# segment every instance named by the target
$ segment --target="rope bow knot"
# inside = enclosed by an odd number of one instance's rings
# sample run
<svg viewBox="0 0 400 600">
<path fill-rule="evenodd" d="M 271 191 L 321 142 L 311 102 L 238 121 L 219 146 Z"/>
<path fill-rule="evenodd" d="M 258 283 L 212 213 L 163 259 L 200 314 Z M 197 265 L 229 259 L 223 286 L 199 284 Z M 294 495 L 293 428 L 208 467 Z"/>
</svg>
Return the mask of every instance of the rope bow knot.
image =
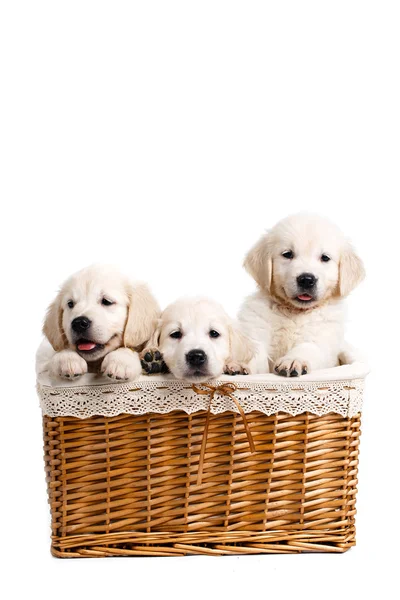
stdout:
<svg viewBox="0 0 400 600">
<path fill-rule="evenodd" d="M 197 393 L 201 395 L 208 395 L 210 398 L 203 435 L 203 436 L 199 460 L 199 464 L 197 480 L 197 485 L 202 484 L 202 478 L 204 462 L 208 433 L 212 403 L 216 394 L 227 396 L 234 402 L 242 418 L 250 448 L 251 453 L 255 453 L 255 448 L 253 439 L 246 416 L 240 404 L 233 394 L 237 390 L 237 386 L 233 383 L 227 382 L 216 386 L 204 383 L 199 388 L 194 383 L 191 388 Z"/>
</svg>

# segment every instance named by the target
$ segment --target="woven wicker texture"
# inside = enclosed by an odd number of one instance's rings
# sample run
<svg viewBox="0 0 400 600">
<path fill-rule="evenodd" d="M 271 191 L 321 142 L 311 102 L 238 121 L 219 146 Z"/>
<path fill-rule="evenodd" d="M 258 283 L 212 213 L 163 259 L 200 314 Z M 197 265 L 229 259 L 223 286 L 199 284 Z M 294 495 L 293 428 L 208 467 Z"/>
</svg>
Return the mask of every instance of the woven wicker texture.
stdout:
<svg viewBox="0 0 400 600">
<path fill-rule="evenodd" d="M 354 521 L 360 427 L 360 415 L 350 418 L 335 414 L 317 416 L 307 413 L 296 416 L 280 413 L 270 416 L 255 411 L 246 415 L 256 451 L 251 454 L 243 420 L 239 414 L 230 412 L 210 416 L 201 484 L 196 483 L 207 412 L 203 411 L 189 415 L 180 410 L 166 414 L 126 415 L 80 419 L 73 417 L 44 417 L 45 462 L 52 519 L 52 553 L 59 557 L 92 557 L 126 555 L 235 554 L 314 551 L 344 552 L 356 542 Z"/>
</svg>

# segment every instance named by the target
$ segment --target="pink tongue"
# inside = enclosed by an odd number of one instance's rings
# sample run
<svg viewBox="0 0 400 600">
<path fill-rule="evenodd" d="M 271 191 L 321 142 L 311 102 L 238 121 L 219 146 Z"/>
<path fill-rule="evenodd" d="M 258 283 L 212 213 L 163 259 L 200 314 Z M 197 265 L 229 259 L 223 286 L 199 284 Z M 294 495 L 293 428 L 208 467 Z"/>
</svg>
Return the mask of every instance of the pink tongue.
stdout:
<svg viewBox="0 0 400 600">
<path fill-rule="evenodd" d="M 298 297 L 300 300 L 307 301 L 312 299 L 312 297 L 308 295 L 299 295 Z"/>
<path fill-rule="evenodd" d="M 80 343 L 82 344 L 78 344 L 78 349 L 84 351 L 88 351 L 93 350 L 96 346 L 96 344 L 92 343 Z"/>
</svg>

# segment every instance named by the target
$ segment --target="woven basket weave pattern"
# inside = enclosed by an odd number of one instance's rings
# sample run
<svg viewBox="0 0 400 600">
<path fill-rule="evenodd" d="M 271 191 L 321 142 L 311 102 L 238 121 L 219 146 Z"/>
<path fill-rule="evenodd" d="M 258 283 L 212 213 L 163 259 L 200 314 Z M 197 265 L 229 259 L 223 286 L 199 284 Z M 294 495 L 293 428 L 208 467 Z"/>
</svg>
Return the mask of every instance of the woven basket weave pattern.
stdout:
<svg viewBox="0 0 400 600">
<path fill-rule="evenodd" d="M 256 411 L 246 414 L 256 451 L 251 454 L 243 422 L 239 414 L 230 412 L 210 416 L 201 485 L 197 484 L 199 458 L 207 411 L 187 414 L 180 410 L 165 414 L 103 416 L 80 419 L 73 417 L 44 417 L 45 462 L 52 519 L 52 553 L 60 557 L 77 557 L 131 555 L 228 554 L 274 552 L 324 551 L 343 552 L 356 543 L 354 520 L 360 426 L 360 415 L 345 417 L 332 413 L 322 416 L 305 413 L 293 416 L 280 412 L 271 416 Z"/>
</svg>

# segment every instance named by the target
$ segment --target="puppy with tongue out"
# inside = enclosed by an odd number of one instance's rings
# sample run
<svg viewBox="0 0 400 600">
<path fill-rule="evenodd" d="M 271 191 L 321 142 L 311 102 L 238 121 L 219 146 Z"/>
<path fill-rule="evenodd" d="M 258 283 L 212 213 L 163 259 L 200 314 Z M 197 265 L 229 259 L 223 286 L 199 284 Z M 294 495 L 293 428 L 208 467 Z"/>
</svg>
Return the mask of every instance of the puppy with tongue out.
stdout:
<svg viewBox="0 0 400 600">
<path fill-rule="evenodd" d="M 245 331 L 258 344 L 258 353 L 250 366 L 250 371 L 260 373 L 272 370 L 281 376 L 298 377 L 316 369 L 333 367 L 339 364 L 340 358 L 347 349 L 344 339 L 344 317 L 345 313 L 344 298 L 365 276 L 362 262 L 347 239 L 335 225 L 323 217 L 307 214 L 299 214 L 287 217 L 278 223 L 259 240 L 246 256 L 244 266 L 259 286 L 259 290 L 245 301 L 239 315 Z"/>
<path fill-rule="evenodd" d="M 153 334 L 160 312 L 158 305 L 145 284 L 133 284 L 112 267 L 107 266 L 93 265 L 82 270 L 72 276 L 65 282 L 53 303 L 49 307 L 45 321 L 43 331 L 53 347 L 54 353 L 49 362 L 48 369 L 53 376 L 74 379 L 88 372 L 98 372 L 116 380 L 129 380 L 137 378 L 141 373 L 141 365 L 138 353 L 148 341 Z"/>
</svg>

